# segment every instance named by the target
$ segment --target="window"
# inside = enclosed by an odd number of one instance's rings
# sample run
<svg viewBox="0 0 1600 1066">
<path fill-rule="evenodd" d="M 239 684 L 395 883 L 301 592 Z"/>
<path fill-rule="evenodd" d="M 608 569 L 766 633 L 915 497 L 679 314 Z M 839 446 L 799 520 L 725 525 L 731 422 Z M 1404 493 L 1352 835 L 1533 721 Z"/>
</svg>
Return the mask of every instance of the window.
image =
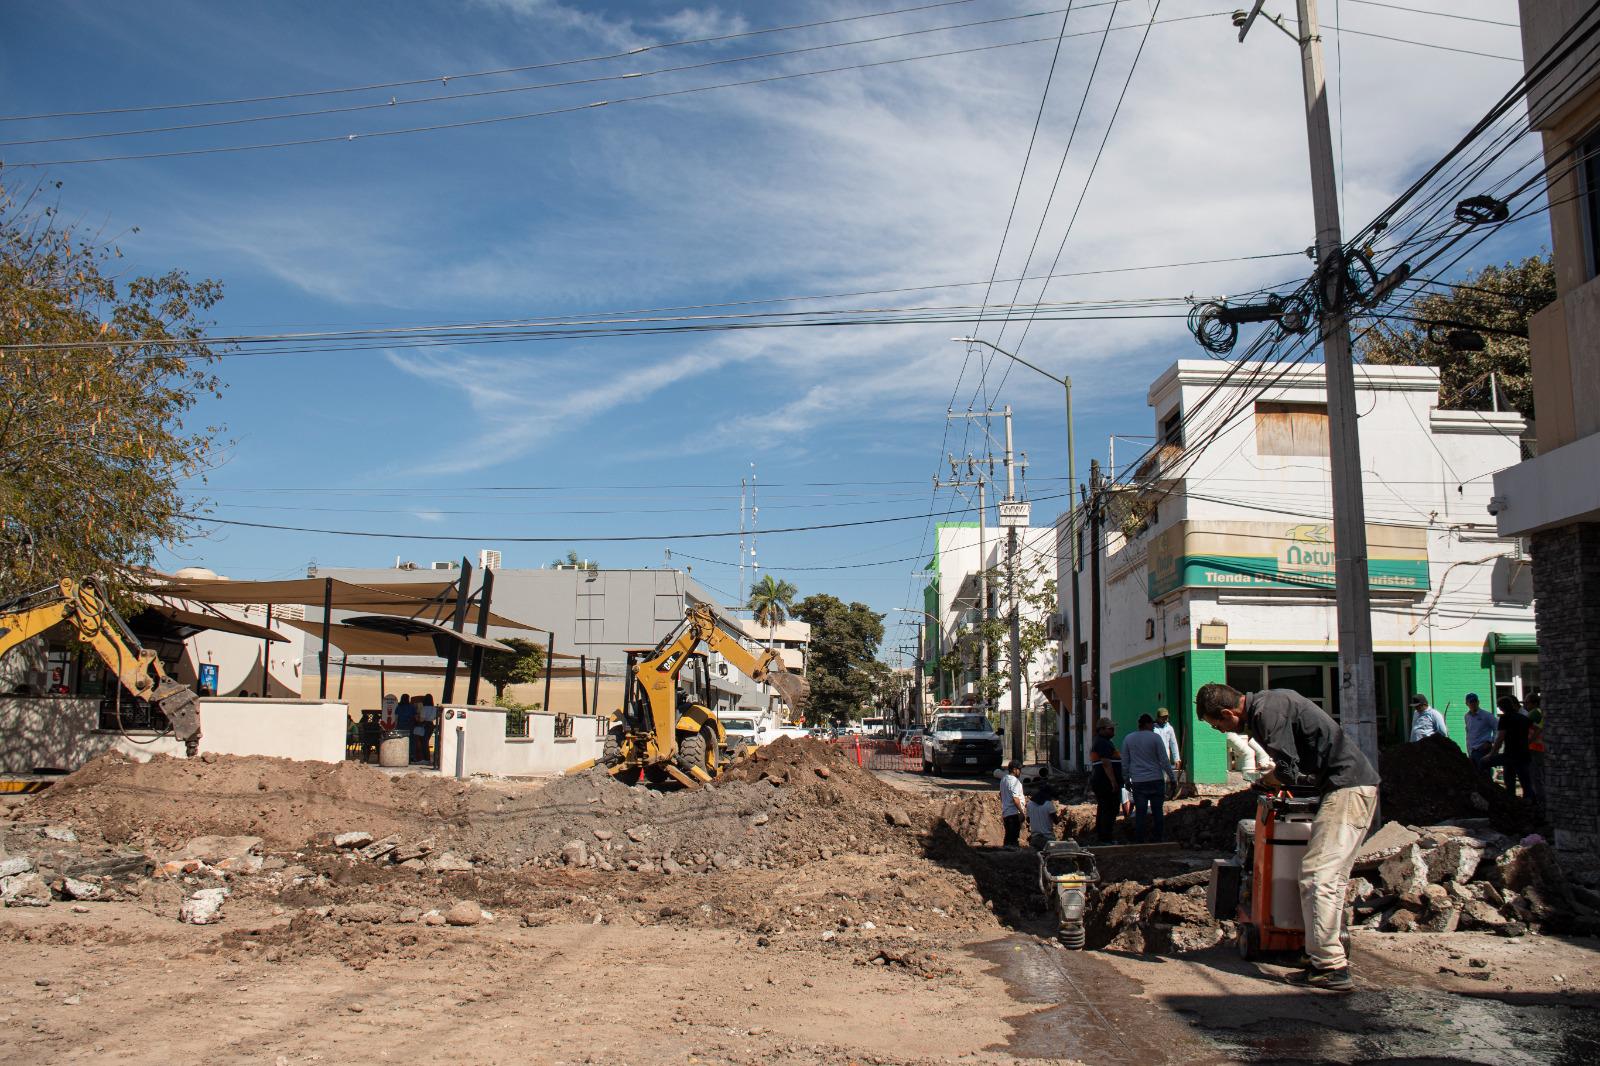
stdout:
<svg viewBox="0 0 1600 1066">
<path fill-rule="evenodd" d="M 1329 696 L 1331 681 L 1329 675 L 1334 668 L 1324 663 L 1282 663 L 1266 664 L 1229 662 L 1226 668 L 1226 684 L 1241 692 L 1248 693 L 1270 688 L 1286 688 L 1298 693 L 1332 714 Z"/>
<path fill-rule="evenodd" d="M 1255 405 L 1255 434 L 1258 455 L 1299 456 L 1329 456 L 1328 418 L 1326 405 L 1259 401 Z"/>
<path fill-rule="evenodd" d="M 1501 656 L 1496 658 L 1494 668 L 1494 695 L 1497 702 L 1499 697 L 1509 695 L 1524 701 L 1532 693 L 1538 693 L 1541 684 L 1540 667 L 1536 656 Z"/>
<path fill-rule="evenodd" d="M 1596 128 L 1576 144 L 1580 160 L 1578 177 L 1585 260 L 1585 278 L 1593 278 L 1600 274 L 1600 128 Z"/>
<path fill-rule="evenodd" d="M 1159 441 L 1160 445 L 1167 445 L 1182 447 L 1184 442 L 1182 417 L 1180 409 L 1175 408 L 1160 420 Z"/>
</svg>

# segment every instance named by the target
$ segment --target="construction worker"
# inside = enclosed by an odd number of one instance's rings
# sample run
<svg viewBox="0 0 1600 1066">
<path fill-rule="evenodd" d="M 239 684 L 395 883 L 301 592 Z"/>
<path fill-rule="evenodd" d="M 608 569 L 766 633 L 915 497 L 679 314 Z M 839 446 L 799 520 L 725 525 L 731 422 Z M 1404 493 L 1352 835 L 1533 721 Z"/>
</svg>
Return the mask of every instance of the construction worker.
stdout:
<svg viewBox="0 0 1600 1066">
<path fill-rule="evenodd" d="M 1291 983 L 1340 992 L 1353 990 L 1348 960 L 1341 938 L 1347 885 L 1356 854 L 1372 822 L 1377 805 L 1379 776 L 1352 739 L 1323 709 L 1292 690 L 1273 689 L 1246 695 L 1222 683 L 1208 683 L 1200 688 L 1196 699 L 1198 716 L 1220 732 L 1246 734 L 1265 749 L 1276 765 L 1261 778 L 1260 788 L 1316 793 L 1322 797 L 1303 856 L 1299 886 L 1309 968 L 1290 976 Z"/>
<path fill-rule="evenodd" d="M 1448 737 L 1447 727 L 1443 715 L 1436 709 L 1430 706 L 1427 697 L 1418 693 L 1411 697 L 1412 723 L 1409 740 L 1414 743 L 1422 740 L 1429 736 L 1436 735 Z"/>
<path fill-rule="evenodd" d="M 1183 767 L 1179 744 L 1175 729 L 1171 722 L 1169 709 L 1165 707 L 1159 707 L 1156 712 L 1155 733 L 1162 738 L 1167 748 L 1170 761 L 1174 770 L 1181 773 Z"/>
<path fill-rule="evenodd" d="M 1021 780 L 1021 766 L 1017 761 L 1013 761 L 1008 765 L 1006 774 L 1002 777 L 1000 785 L 1001 810 L 1004 827 L 1004 847 L 1010 849 L 1018 846 L 1023 817 L 1024 802 L 1024 792 Z"/>
<path fill-rule="evenodd" d="M 1159 843 L 1163 837 L 1163 808 L 1168 783 L 1176 780 L 1167 744 L 1155 730 L 1155 723 L 1149 714 L 1139 716 L 1137 730 L 1128 734 L 1123 740 L 1122 755 L 1123 771 L 1133 798 L 1136 843 L 1144 843 L 1151 839 L 1149 835 L 1153 825 L 1154 840 Z"/>
<path fill-rule="evenodd" d="M 1467 752 L 1476 768 L 1485 775 L 1489 772 L 1485 764 L 1491 753 L 1497 729 L 1495 715 L 1483 708 L 1477 693 L 1469 691 L 1464 698 L 1468 710 L 1464 717 L 1467 739 Z"/>
<path fill-rule="evenodd" d="M 1089 754 L 1091 785 L 1096 801 L 1096 838 L 1100 844 L 1112 843 L 1123 789 L 1123 781 L 1120 755 L 1114 743 L 1115 725 L 1111 718 L 1100 718 L 1096 724 L 1095 737 Z"/>
</svg>

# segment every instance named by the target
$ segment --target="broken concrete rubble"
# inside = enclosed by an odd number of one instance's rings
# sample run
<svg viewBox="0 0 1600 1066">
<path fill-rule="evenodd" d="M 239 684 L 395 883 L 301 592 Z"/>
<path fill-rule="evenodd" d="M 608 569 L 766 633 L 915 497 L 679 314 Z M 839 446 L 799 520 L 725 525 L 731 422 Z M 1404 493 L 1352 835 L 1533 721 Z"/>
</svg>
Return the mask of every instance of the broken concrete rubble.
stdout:
<svg viewBox="0 0 1600 1066">
<path fill-rule="evenodd" d="M 180 904 L 179 920 L 187 924 L 201 925 L 212 924 L 219 920 L 223 902 L 231 891 L 225 887 L 218 887 L 198 890 Z"/>
</svg>

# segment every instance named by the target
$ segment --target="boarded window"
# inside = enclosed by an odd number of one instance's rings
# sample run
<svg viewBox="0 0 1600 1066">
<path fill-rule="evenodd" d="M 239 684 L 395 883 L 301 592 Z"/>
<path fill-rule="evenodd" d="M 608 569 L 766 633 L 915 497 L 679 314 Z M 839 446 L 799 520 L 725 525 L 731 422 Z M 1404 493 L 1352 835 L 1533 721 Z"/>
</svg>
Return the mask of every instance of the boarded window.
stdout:
<svg viewBox="0 0 1600 1066">
<path fill-rule="evenodd" d="M 1159 444 L 1182 447 L 1184 442 L 1183 425 L 1181 411 L 1176 408 L 1160 420 L 1160 435 Z"/>
<path fill-rule="evenodd" d="M 1258 455 L 1299 456 L 1329 456 L 1328 418 L 1326 405 L 1258 401 L 1255 405 L 1255 432 Z"/>
</svg>

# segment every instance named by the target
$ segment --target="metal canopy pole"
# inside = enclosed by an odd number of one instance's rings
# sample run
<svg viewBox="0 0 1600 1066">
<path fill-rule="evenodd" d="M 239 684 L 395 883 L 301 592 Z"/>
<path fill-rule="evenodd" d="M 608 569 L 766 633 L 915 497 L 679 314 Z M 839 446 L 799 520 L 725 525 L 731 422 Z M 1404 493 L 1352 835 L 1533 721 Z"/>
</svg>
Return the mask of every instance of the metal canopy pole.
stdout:
<svg viewBox="0 0 1600 1066">
<path fill-rule="evenodd" d="M 474 633 L 481 638 L 486 637 L 494 582 L 494 570 L 485 568 L 479 592 L 479 614 Z M 481 645 L 474 647 L 472 654 L 467 699 L 468 705 L 476 705 L 478 701 L 482 668 L 484 657 L 484 650 Z"/>
<path fill-rule="evenodd" d="M 547 653 L 544 674 L 544 696 L 542 708 L 545 712 L 550 712 L 551 686 L 552 671 L 554 664 L 554 634 L 552 630 L 547 636 Z"/>
<path fill-rule="evenodd" d="M 269 696 L 270 678 L 271 633 L 273 605 L 269 604 L 266 607 L 266 619 L 265 624 L 268 634 L 263 640 L 263 663 L 261 697 L 265 698 Z"/>
<path fill-rule="evenodd" d="M 348 662 L 348 654 L 343 654 L 341 658 L 341 669 L 337 697 L 341 701 L 344 697 L 344 692 Z"/>
<path fill-rule="evenodd" d="M 333 578 L 325 578 L 322 629 L 321 636 L 322 642 L 318 657 L 319 661 L 320 685 L 319 699 L 327 699 L 330 636 L 331 638 L 331 616 L 333 593 Z"/>
<path fill-rule="evenodd" d="M 587 661 L 587 655 L 580 655 L 580 705 L 581 713 L 587 714 L 588 706 Z"/>
<path fill-rule="evenodd" d="M 457 584 L 455 607 L 452 627 L 456 633 L 464 633 L 466 613 L 472 568 L 470 563 L 464 555 L 461 566 L 461 576 Z M 452 640 L 448 657 L 441 701 L 445 706 L 454 702 L 456 675 L 460 660 L 461 641 Z"/>
</svg>

